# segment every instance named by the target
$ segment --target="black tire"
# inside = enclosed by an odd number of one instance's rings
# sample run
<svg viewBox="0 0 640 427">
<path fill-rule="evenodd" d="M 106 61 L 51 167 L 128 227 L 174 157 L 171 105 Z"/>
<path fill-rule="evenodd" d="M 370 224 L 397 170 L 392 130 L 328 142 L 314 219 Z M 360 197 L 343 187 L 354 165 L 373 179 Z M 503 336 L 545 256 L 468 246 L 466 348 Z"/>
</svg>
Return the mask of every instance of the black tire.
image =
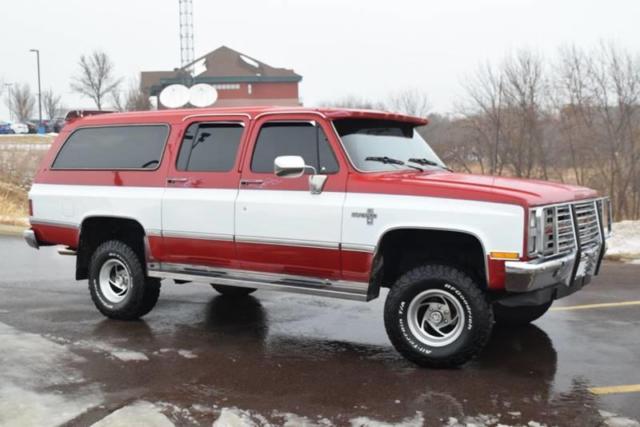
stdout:
<svg viewBox="0 0 640 427">
<path fill-rule="evenodd" d="M 421 366 L 436 368 L 449 368 L 461 365 L 478 355 L 489 340 L 494 322 L 491 304 L 475 282 L 466 274 L 460 270 L 451 266 L 436 264 L 428 264 L 413 269 L 402 275 L 390 289 L 384 308 L 384 319 L 387 333 L 394 347 L 407 359 Z M 464 315 L 463 323 L 441 327 L 442 330 L 451 326 L 453 330 L 459 330 L 451 335 L 451 342 L 444 342 L 433 344 L 420 336 L 413 321 L 408 320 L 412 312 L 416 320 L 421 316 L 421 324 L 424 328 L 427 311 L 433 309 L 432 302 L 443 301 L 439 296 L 431 296 L 427 294 L 443 295 L 450 299 L 450 303 L 440 304 L 440 308 L 435 309 L 444 319 L 448 315 L 453 323 L 457 306 Z M 419 305 L 419 298 L 429 302 L 429 306 Z M 419 307 L 414 312 L 413 307 Z M 411 302 L 417 300 L 413 306 Z"/>
<path fill-rule="evenodd" d="M 553 301 L 548 301 L 550 302 L 541 305 L 529 306 L 506 306 L 499 303 L 495 303 L 493 308 L 496 323 L 503 326 L 524 326 L 536 320 L 545 314 L 552 305 Z"/>
<path fill-rule="evenodd" d="M 120 320 L 135 320 L 147 314 L 153 309 L 158 299 L 160 291 L 160 283 L 158 279 L 146 277 L 139 258 L 129 246 L 120 241 L 112 240 L 101 244 L 94 252 L 91 258 L 89 268 L 89 288 L 92 300 L 100 312 L 107 317 Z M 113 299 L 113 295 L 107 295 L 100 286 L 100 273 L 102 268 L 107 262 L 116 263 L 125 268 L 129 278 L 127 290 L 120 300 Z"/>
<path fill-rule="evenodd" d="M 237 298 L 246 296 L 256 291 L 256 288 L 249 288 L 224 285 L 210 284 L 214 289 L 222 295 Z"/>
</svg>

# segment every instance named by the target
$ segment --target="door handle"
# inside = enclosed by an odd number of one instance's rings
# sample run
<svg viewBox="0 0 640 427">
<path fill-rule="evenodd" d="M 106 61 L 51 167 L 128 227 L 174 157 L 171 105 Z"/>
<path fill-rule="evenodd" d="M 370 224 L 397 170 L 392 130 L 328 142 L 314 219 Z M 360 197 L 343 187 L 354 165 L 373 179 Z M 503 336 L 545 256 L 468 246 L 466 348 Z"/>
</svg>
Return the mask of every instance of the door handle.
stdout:
<svg viewBox="0 0 640 427">
<path fill-rule="evenodd" d="M 186 178 L 167 178 L 167 180 L 166 180 L 168 184 L 183 183 L 189 182 L 187 181 L 190 179 Z"/>
<path fill-rule="evenodd" d="M 264 181 L 259 179 L 244 179 L 240 181 L 240 185 L 244 186 L 253 185 L 260 185 L 264 183 Z"/>
</svg>

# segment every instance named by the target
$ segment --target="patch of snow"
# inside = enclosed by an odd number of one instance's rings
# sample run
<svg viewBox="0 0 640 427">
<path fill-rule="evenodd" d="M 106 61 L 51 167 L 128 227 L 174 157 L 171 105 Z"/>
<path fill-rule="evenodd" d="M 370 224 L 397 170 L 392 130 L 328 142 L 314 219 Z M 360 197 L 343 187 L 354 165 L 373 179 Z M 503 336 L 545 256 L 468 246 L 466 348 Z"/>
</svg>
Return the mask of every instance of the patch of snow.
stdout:
<svg viewBox="0 0 640 427">
<path fill-rule="evenodd" d="M 415 416 L 411 418 L 406 418 L 402 421 L 398 423 L 390 423 L 371 419 L 367 417 L 358 417 L 350 420 L 351 427 L 422 427 L 424 424 L 424 418 L 422 412 L 417 412 Z"/>
<path fill-rule="evenodd" d="M 196 354 L 191 351 L 187 350 L 178 350 L 178 354 L 183 357 L 187 359 L 194 359 L 198 357 Z"/>
<path fill-rule="evenodd" d="M 249 412 L 235 408 L 223 408 L 217 420 L 213 423 L 213 427 L 254 427 L 258 425 L 252 420 Z"/>
<path fill-rule="evenodd" d="M 160 408 L 147 401 L 139 401 L 117 410 L 91 426 L 93 427 L 148 427 L 174 427 L 174 424 L 161 412 Z"/>
<path fill-rule="evenodd" d="M 608 247 L 606 256 L 609 258 L 618 259 L 635 263 L 640 263 L 640 221 L 624 221 L 613 224 L 613 235 L 607 242 Z"/>
<path fill-rule="evenodd" d="M 640 422 L 632 419 L 620 416 L 617 414 L 601 410 L 599 413 L 603 418 L 603 422 L 602 425 L 608 427 L 640 427 Z"/>
<path fill-rule="evenodd" d="M 251 58 L 248 57 L 244 55 L 240 55 L 240 57 L 243 61 L 244 62 L 254 68 L 259 68 L 259 63 Z"/>
<path fill-rule="evenodd" d="M 114 357 L 122 361 L 126 362 L 148 361 L 148 357 L 143 353 L 139 352 L 123 350 L 116 350 L 110 352 Z"/>
<path fill-rule="evenodd" d="M 290 413 L 273 412 L 273 417 L 278 417 L 283 419 L 283 422 L 277 425 L 281 425 L 284 427 L 330 427 L 334 425 L 332 422 L 325 418 L 314 421 L 306 417 Z"/>
<path fill-rule="evenodd" d="M 0 393 L 0 425 L 59 425 L 72 420 L 92 407 L 100 404 L 102 400 L 101 395 L 96 390 L 80 387 L 77 393 L 58 394 L 50 390 L 58 386 L 65 386 L 73 384 L 81 384 L 84 380 L 78 369 L 74 368 L 72 364 L 85 363 L 85 359 L 72 353 L 66 346 L 54 342 L 36 334 L 22 332 L 5 324 L 0 323 Z"/>
</svg>

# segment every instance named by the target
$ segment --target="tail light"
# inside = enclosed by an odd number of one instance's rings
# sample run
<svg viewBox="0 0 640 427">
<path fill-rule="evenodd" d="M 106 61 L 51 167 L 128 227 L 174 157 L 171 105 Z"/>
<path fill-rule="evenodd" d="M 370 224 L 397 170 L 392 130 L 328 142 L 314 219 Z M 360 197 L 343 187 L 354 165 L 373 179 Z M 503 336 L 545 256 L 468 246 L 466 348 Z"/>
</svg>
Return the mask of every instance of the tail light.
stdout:
<svg viewBox="0 0 640 427">
<path fill-rule="evenodd" d="M 33 217 L 33 204 L 31 199 L 29 199 L 28 202 L 28 206 L 29 216 L 32 217 Z"/>
</svg>

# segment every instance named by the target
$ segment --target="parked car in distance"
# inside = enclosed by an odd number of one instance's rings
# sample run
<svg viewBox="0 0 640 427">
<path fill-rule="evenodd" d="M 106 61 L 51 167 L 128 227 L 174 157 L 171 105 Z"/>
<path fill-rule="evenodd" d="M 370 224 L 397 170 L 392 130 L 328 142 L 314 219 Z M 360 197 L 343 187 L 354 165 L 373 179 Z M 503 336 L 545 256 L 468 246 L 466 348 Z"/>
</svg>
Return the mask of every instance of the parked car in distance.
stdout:
<svg viewBox="0 0 640 427">
<path fill-rule="evenodd" d="M 49 132 L 59 133 L 65 125 L 66 123 L 65 118 L 61 117 L 56 117 L 58 118 L 51 119 L 49 122 Z"/>
<path fill-rule="evenodd" d="M 15 123 L 11 124 L 11 127 L 16 134 L 28 134 L 29 130 L 28 126 L 24 123 Z"/>
<path fill-rule="evenodd" d="M 109 318 L 131 320 L 145 316 L 157 303 L 162 279 L 211 284 L 216 291 L 230 298 L 240 298 L 260 289 L 364 301 L 375 299 L 388 287 L 383 319 L 390 341 L 401 354 L 419 366 L 450 367 L 463 364 L 480 353 L 489 340 L 495 322 L 513 326 L 524 325 L 542 316 L 555 300 L 581 290 L 599 271 L 611 227 L 611 203 L 589 188 L 539 181 L 451 172 L 416 130 L 428 120 L 411 116 L 367 110 L 254 107 L 235 108 L 170 110 L 85 116 L 68 124 L 55 140 L 39 168 L 29 195 L 31 228 L 23 234 L 29 246 L 64 245 L 63 253 L 76 255 L 75 279 L 88 281 L 91 297 L 98 310 Z"/>
<path fill-rule="evenodd" d="M 14 134 L 15 132 L 13 129 L 11 124 L 7 122 L 0 122 L 0 134 Z"/>
</svg>

